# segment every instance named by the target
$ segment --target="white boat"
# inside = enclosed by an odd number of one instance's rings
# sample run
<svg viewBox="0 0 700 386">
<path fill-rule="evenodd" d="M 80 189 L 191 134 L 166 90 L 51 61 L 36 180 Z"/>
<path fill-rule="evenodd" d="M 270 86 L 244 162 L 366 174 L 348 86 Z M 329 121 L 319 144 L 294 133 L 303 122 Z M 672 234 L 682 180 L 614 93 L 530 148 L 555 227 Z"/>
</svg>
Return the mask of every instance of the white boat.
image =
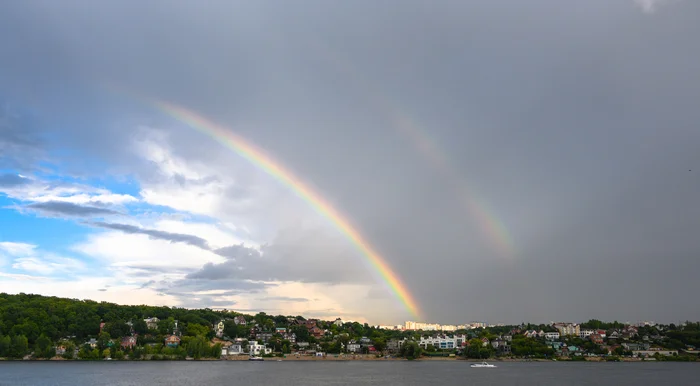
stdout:
<svg viewBox="0 0 700 386">
<path fill-rule="evenodd" d="M 474 368 L 494 368 L 498 366 L 485 362 L 481 362 L 483 363 L 477 363 L 471 364 L 471 367 Z"/>
<path fill-rule="evenodd" d="M 249 361 L 264 361 L 264 359 L 262 357 L 258 356 L 250 356 L 249 359 Z"/>
</svg>

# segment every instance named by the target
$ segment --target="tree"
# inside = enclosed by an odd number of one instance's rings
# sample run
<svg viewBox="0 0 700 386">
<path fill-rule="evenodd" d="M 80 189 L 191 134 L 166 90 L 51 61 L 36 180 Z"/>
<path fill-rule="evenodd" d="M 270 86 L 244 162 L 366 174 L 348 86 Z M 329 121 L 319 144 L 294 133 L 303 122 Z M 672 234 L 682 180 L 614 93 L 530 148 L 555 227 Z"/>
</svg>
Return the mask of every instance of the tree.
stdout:
<svg viewBox="0 0 700 386">
<path fill-rule="evenodd" d="M 116 338 L 120 338 L 130 334 L 130 328 L 125 322 L 121 321 L 116 321 L 112 322 L 109 322 L 104 325 L 103 331 L 108 333 L 111 337 Z"/>
<path fill-rule="evenodd" d="M 186 331 L 186 335 L 189 336 L 205 336 L 209 333 L 209 328 L 205 326 L 195 323 L 189 323 L 187 326 Z"/>
<path fill-rule="evenodd" d="M 61 356 L 65 359 L 73 359 L 75 350 L 75 345 L 74 343 L 69 341 L 70 342 L 64 342 L 63 345 L 65 348 L 65 352 Z"/>
<path fill-rule="evenodd" d="M 110 349 L 107 348 L 102 351 L 102 357 L 105 358 L 111 358 L 111 353 Z"/>
<path fill-rule="evenodd" d="M 299 325 L 301 326 L 295 326 L 291 328 L 291 330 L 296 336 L 296 340 L 302 342 L 304 342 L 309 341 L 310 333 L 309 335 L 308 329 L 304 326 Z"/>
<path fill-rule="evenodd" d="M 37 339 L 35 343 L 35 356 L 39 358 L 49 358 L 54 356 L 55 351 L 52 347 L 52 343 L 50 339 L 46 335 L 42 334 Z"/>
<path fill-rule="evenodd" d="M 372 340 L 372 342 L 374 347 L 379 353 L 383 353 L 386 348 L 387 345 L 385 339 L 381 338 L 376 338 Z"/>
<path fill-rule="evenodd" d="M 133 324 L 133 329 L 136 334 L 143 335 L 147 333 L 148 333 L 148 329 L 147 324 L 143 319 L 139 318 L 140 319 L 136 319 L 132 322 Z"/>
<path fill-rule="evenodd" d="M 166 319 L 160 320 L 158 323 L 158 332 L 163 335 L 170 334 L 172 333 L 175 327 L 175 321 L 174 317 L 171 316 Z"/>
<path fill-rule="evenodd" d="M 111 337 L 109 333 L 105 331 L 102 331 L 98 336 L 97 342 L 98 344 L 99 349 L 102 350 L 107 349 L 111 342 Z"/>
<path fill-rule="evenodd" d="M 229 320 L 229 321 L 224 322 L 224 335 L 230 338 L 234 338 L 241 337 L 241 335 L 239 327 L 234 321 Z M 239 326 L 242 327 L 245 329 L 245 326 Z"/>
<path fill-rule="evenodd" d="M 0 336 L 0 358 L 7 357 L 11 356 L 10 355 L 11 349 L 11 338 L 8 336 Z"/>
<path fill-rule="evenodd" d="M 23 358 L 29 352 L 28 340 L 25 336 L 21 335 L 17 335 L 11 338 L 10 354 L 9 356 L 13 358 Z"/>
<path fill-rule="evenodd" d="M 421 356 L 422 350 L 418 344 L 414 341 L 408 341 L 401 347 L 400 354 L 403 357 L 409 360 L 417 359 Z"/>
</svg>

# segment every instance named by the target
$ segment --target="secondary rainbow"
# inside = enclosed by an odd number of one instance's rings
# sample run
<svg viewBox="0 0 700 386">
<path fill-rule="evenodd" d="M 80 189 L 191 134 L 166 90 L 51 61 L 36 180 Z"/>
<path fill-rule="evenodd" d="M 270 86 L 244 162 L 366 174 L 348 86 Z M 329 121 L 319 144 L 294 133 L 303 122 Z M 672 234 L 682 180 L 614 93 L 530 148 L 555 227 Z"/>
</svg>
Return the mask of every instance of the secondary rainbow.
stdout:
<svg viewBox="0 0 700 386">
<path fill-rule="evenodd" d="M 304 200 L 320 214 L 324 216 L 341 232 L 348 238 L 385 282 L 393 293 L 414 316 L 419 316 L 418 306 L 406 287 L 385 261 L 350 223 L 346 218 L 293 174 L 253 145 L 234 133 L 194 112 L 177 105 L 161 101 L 152 101 L 159 109 L 170 116 L 209 136 L 218 142 L 231 149 L 288 187 Z"/>
<path fill-rule="evenodd" d="M 430 135 L 428 131 L 415 122 L 408 113 L 391 101 L 374 83 L 370 82 L 344 57 L 330 45 L 326 45 L 319 40 L 317 52 L 321 53 L 323 58 L 335 68 L 352 79 L 354 85 L 360 88 L 368 98 L 369 102 L 377 108 L 386 118 L 397 132 L 409 140 L 421 155 L 434 167 L 447 178 L 452 185 L 455 193 L 459 198 L 459 202 L 476 221 L 486 234 L 494 248 L 504 257 L 512 257 L 514 253 L 511 237 L 508 230 L 504 224 L 484 200 L 479 198 L 469 186 L 467 182 L 451 165 L 445 151 L 439 145 Z"/>
</svg>

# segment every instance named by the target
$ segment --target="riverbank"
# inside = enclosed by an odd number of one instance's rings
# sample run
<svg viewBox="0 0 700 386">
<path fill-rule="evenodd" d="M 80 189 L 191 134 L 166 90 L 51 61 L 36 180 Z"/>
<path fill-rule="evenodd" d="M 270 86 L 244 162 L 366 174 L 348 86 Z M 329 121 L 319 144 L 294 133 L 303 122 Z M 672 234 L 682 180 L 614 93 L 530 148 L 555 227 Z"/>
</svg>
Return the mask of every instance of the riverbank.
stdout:
<svg viewBox="0 0 700 386">
<path fill-rule="evenodd" d="M 218 358 L 204 358 L 196 359 L 192 358 L 180 359 L 169 359 L 151 360 L 152 359 L 94 360 L 66 359 L 62 357 L 56 357 L 48 359 L 42 358 L 26 358 L 22 359 L 0 358 L 1 362 L 100 362 L 104 361 L 109 362 L 147 362 L 170 361 L 206 362 L 219 361 L 249 361 L 249 355 L 237 355 Z M 265 357 L 264 361 L 274 362 L 279 361 L 300 361 L 304 362 L 313 361 L 369 361 L 373 362 L 382 361 L 408 361 L 407 359 L 399 357 L 377 357 L 374 355 L 354 355 L 350 354 L 338 355 L 317 356 L 299 355 L 289 354 L 284 357 Z M 565 363 L 578 362 L 595 362 L 612 363 L 600 357 L 587 357 L 585 361 L 560 358 L 555 360 L 549 359 L 494 358 L 484 360 L 491 363 L 507 362 L 514 363 L 537 362 L 561 362 Z M 462 357 L 422 357 L 414 361 L 427 362 L 459 362 L 472 363 L 485 361 L 478 359 L 466 359 Z M 620 358 L 616 362 L 654 363 L 668 361 L 656 361 L 652 359 L 643 360 L 639 358 Z M 688 363 L 698 363 L 698 361 L 692 362 Z"/>
</svg>

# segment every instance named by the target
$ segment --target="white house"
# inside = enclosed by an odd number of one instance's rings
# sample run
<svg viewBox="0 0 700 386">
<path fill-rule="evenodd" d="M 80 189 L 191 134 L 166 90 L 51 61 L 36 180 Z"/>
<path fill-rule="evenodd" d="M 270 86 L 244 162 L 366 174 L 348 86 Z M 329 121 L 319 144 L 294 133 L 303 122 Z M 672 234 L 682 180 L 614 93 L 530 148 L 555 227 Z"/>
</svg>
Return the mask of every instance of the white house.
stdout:
<svg viewBox="0 0 700 386">
<path fill-rule="evenodd" d="M 421 337 L 419 344 L 421 348 L 425 349 L 429 346 L 433 346 L 438 349 L 454 349 L 462 347 L 462 343 L 466 341 L 467 339 L 465 335 L 449 336 L 441 335 L 443 336 L 427 337 Z"/>
<path fill-rule="evenodd" d="M 581 339 L 585 339 L 587 338 L 591 335 L 595 333 L 595 331 L 590 329 L 583 329 L 579 331 L 579 336 Z"/>
<path fill-rule="evenodd" d="M 272 351 L 272 349 L 260 344 L 254 342 L 250 344 L 249 345 L 249 353 L 252 355 L 270 354 Z"/>
<path fill-rule="evenodd" d="M 158 328 L 158 324 L 159 320 L 157 317 L 150 317 L 152 318 L 147 318 L 143 320 L 147 323 L 147 328 L 153 330 Z"/>
<path fill-rule="evenodd" d="M 356 353 L 361 351 L 361 345 L 358 343 L 353 341 L 353 342 L 348 343 L 347 347 L 347 351 L 352 353 Z"/>
<path fill-rule="evenodd" d="M 229 346 L 222 348 L 222 356 L 233 355 L 238 355 L 243 354 L 242 346 L 239 344 L 233 344 Z"/>
<path fill-rule="evenodd" d="M 580 327 L 578 324 L 570 323 L 554 323 L 554 327 L 558 330 L 561 336 L 566 336 L 571 335 L 578 336 L 580 333 Z"/>
<path fill-rule="evenodd" d="M 343 325 L 343 321 L 339 318 L 337 318 L 334 322 L 335 325 L 339 327 L 342 327 Z"/>
<path fill-rule="evenodd" d="M 548 340 L 556 340 L 560 338 L 560 333 L 558 332 L 546 332 L 545 334 L 545 338 Z"/>
</svg>

